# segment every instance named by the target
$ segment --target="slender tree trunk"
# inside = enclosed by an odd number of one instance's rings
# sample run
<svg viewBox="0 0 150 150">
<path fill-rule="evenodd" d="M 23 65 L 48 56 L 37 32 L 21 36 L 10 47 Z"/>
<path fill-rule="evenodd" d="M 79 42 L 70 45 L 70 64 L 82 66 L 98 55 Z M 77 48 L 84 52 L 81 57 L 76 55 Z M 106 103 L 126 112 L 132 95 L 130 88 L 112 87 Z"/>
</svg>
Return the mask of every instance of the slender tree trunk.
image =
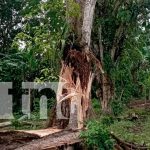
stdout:
<svg viewBox="0 0 150 150">
<path fill-rule="evenodd" d="M 97 80 L 99 83 L 98 95 L 97 95 L 100 99 L 102 110 L 103 113 L 110 113 L 111 111 L 111 110 L 109 106 L 109 104 L 113 95 L 113 85 L 108 75 L 106 74 L 108 73 L 102 73 L 100 76 L 98 72 L 97 76 Z M 104 64 L 103 59 L 104 51 L 102 39 L 102 27 L 101 24 L 98 30 L 100 31 L 98 31 L 99 33 L 99 59 L 102 65 L 102 68 Z"/>
<path fill-rule="evenodd" d="M 88 48 L 90 46 L 91 38 L 91 34 L 93 22 L 94 13 L 96 2 L 98 0 L 86 0 L 84 6 L 84 12 L 83 19 L 82 34 L 82 38 L 81 40 L 83 44 L 87 44 Z"/>
<path fill-rule="evenodd" d="M 110 113 L 111 112 L 111 108 L 109 106 L 111 105 L 109 105 L 111 98 L 113 94 L 112 93 L 113 89 L 112 91 L 112 85 L 110 80 L 108 76 L 106 75 L 108 74 L 103 74 L 102 77 L 102 85 L 101 83 L 102 89 L 102 97 L 101 102 L 102 112 L 105 113 Z"/>
</svg>

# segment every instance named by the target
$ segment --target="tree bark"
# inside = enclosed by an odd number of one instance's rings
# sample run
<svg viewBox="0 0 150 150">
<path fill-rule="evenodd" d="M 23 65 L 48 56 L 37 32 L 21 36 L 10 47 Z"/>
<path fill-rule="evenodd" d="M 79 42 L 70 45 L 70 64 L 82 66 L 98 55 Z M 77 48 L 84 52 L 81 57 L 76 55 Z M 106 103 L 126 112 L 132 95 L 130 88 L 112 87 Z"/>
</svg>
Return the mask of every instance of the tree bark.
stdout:
<svg viewBox="0 0 150 150">
<path fill-rule="evenodd" d="M 83 44 L 87 44 L 88 47 L 90 47 L 91 38 L 91 34 L 93 22 L 94 13 L 96 2 L 96 0 L 87 0 L 85 1 L 84 12 L 83 19 L 82 34 L 82 38 L 81 40 Z"/>
<path fill-rule="evenodd" d="M 112 97 L 113 93 L 112 85 L 110 80 L 107 74 L 102 74 L 102 80 L 101 78 L 102 82 L 101 84 L 102 88 L 102 95 L 101 99 L 102 97 L 101 102 L 102 112 L 105 113 L 111 113 L 111 108 L 109 106 L 110 101 Z"/>
<path fill-rule="evenodd" d="M 122 35 L 123 37 L 124 29 L 124 25 L 122 22 L 119 27 L 116 31 L 114 39 L 113 44 L 111 51 L 111 57 L 112 61 L 115 61 L 115 58 L 116 50 L 119 46 L 119 42 L 120 42 Z"/>
</svg>

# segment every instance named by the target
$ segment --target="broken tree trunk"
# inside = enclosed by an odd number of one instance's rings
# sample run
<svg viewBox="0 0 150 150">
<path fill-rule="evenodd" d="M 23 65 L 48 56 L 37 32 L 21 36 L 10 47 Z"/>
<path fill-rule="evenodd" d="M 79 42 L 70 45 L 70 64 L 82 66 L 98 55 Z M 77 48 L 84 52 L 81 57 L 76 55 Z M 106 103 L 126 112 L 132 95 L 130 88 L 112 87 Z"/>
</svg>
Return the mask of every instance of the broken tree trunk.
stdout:
<svg viewBox="0 0 150 150">
<path fill-rule="evenodd" d="M 62 64 L 62 68 L 60 74 L 60 78 L 58 87 L 57 96 L 56 119 L 54 119 L 53 126 L 57 126 L 60 128 L 67 128 L 65 127 L 72 128 L 83 128 L 83 122 L 88 118 L 89 114 L 90 102 L 90 98 L 91 86 L 93 78 L 93 74 L 91 72 L 90 64 L 87 59 L 86 54 L 75 50 L 70 50 L 70 51 L 66 59 Z"/>
<path fill-rule="evenodd" d="M 80 6 L 81 10 L 81 14 L 79 18 L 77 19 L 72 18 L 68 19 L 72 27 L 73 31 L 77 38 L 77 42 L 79 47 L 79 49 L 70 47 L 70 50 L 64 49 L 64 53 L 65 55 L 61 70 L 57 94 L 57 100 L 56 113 L 53 119 L 52 118 L 52 123 L 51 125 L 55 126 L 55 125 L 59 127 L 60 128 L 83 128 L 83 122 L 89 117 L 90 100 L 90 95 L 92 82 L 93 78 L 93 74 L 91 70 L 91 64 L 88 55 L 90 47 L 91 37 L 91 32 L 92 28 L 93 18 L 96 2 L 96 0 L 82 0 L 78 2 L 77 2 Z"/>
</svg>

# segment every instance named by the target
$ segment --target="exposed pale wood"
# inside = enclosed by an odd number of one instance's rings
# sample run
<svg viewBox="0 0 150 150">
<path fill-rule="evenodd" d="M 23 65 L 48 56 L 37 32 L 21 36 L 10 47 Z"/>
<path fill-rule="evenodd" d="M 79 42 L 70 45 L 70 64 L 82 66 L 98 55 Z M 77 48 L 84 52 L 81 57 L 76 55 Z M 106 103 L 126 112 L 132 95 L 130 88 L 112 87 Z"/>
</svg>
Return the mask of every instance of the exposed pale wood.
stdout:
<svg viewBox="0 0 150 150">
<path fill-rule="evenodd" d="M 59 106 L 59 108 L 57 106 L 57 110 L 59 109 L 59 111 L 61 106 L 62 101 L 67 100 L 69 100 L 71 102 L 70 107 L 70 115 L 68 127 L 71 128 L 82 128 L 83 126 L 83 118 L 85 118 L 85 116 L 84 112 L 86 112 L 88 106 L 89 105 L 85 102 L 89 100 L 89 97 L 87 96 L 90 92 L 89 89 L 87 93 L 85 89 L 84 92 L 81 86 L 80 78 L 78 76 L 77 78 L 76 85 L 74 82 L 72 78 L 72 74 L 73 68 L 64 65 L 62 66 L 63 70 L 62 75 L 61 73 L 60 78 L 64 80 L 65 81 L 64 85 L 59 87 L 57 95 L 57 102 Z M 65 96 L 61 95 L 64 93 L 62 93 L 64 88 L 67 89 L 67 95 Z M 83 106 L 81 106 L 81 98 L 82 100 Z M 60 112 L 58 112 L 60 113 L 56 115 L 58 115 L 62 116 Z M 82 99 L 83 96 L 84 97 L 84 96 L 86 97 Z"/>
<path fill-rule="evenodd" d="M 33 130 L 19 130 L 19 132 L 22 132 L 31 134 L 38 135 L 40 137 L 42 137 L 52 134 L 62 131 L 61 129 L 53 128 L 47 128 L 47 129 Z"/>
<path fill-rule="evenodd" d="M 72 89 L 71 93 L 76 93 L 74 97 L 72 97 L 71 102 L 70 116 L 69 121 L 69 128 L 82 128 L 83 126 L 83 112 L 81 104 L 82 94 L 82 90 L 80 80 L 78 76 L 76 83 L 76 85 L 75 89 Z"/>
</svg>

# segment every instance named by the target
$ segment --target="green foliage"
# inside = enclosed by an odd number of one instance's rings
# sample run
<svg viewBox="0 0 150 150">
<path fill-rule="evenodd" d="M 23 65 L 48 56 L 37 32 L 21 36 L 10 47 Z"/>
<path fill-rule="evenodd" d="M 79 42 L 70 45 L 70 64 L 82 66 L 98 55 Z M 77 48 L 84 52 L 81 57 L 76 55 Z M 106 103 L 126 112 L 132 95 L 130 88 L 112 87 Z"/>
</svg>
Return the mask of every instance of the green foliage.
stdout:
<svg viewBox="0 0 150 150">
<path fill-rule="evenodd" d="M 22 81 L 34 81 L 39 82 L 58 81 L 58 74 L 60 67 L 60 61 L 62 54 L 62 50 L 66 41 L 67 35 L 71 28 L 68 24 L 70 18 L 74 19 L 80 17 L 81 7 L 73 0 L 68 0 L 64 2 L 63 0 L 28 0 L 24 1 L 18 0 L 7 0 L 0 4 L 0 21 L 1 19 L 0 32 L 0 81 L 12 81 L 15 83 L 14 87 L 14 91 L 16 94 L 14 100 L 17 106 L 17 112 L 19 105 L 19 92 L 21 92 L 20 86 Z M 92 44 L 97 46 L 99 50 L 100 42 L 102 42 L 103 50 L 103 66 L 105 71 L 110 77 L 114 85 L 114 90 L 115 92 L 114 99 L 111 104 L 112 109 L 115 116 L 121 114 L 124 104 L 134 97 L 140 98 L 145 96 L 146 91 L 150 88 L 150 39 L 150 24 L 149 19 L 150 1 L 146 0 L 133 1 L 131 0 L 122 2 L 117 0 L 105 1 L 97 0 L 94 24 L 92 30 Z M 94 145 L 96 149 L 111 149 L 112 144 L 108 133 L 105 129 L 105 126 L 103 132 L 103 125 L 108 126 L 113 124 L 114 120 L 110 116 L 101 117 L 101 124 L 96 122 L 89 122 L 88 127 L 89 129 L 84 136 L 87 138 L 87 142 L 90 147 Z M 32 119 L 35 120 L 39 118 L 39 99 L 37 99 L 32 103 L 35 107 L 35 111 L 32 115 Z M 101 114 L 100 106 L 100 102 L 94 98 L 93 104 L 96 114 Z M 111 55 L 112 47 L 116 47 L 115 57 L 112 61 Z M 48 101 L 49 108 L 54 104 L 55 99 Z M 15 127 L 21 125 L 15 120 L 13 123 Z M 98 32 L 101 27 L 101 41 L 100 40 L 100 36 Z M 98 50 L 96 57 L 100 59 L 99 52 Z M 127 123 L 127 127 L 131 125 L 128 121 Z M 120 36 L 120 31 L 122 32 Z"/>
<path fill-rule="evenodd" d="M 97 36 L 97 32 L 101 27 L 101 35 L 102 45 L 104 50 L 103 59 L 103 65 L 104 69 L 109 75 L 114 84 L 115 92 L 114 98 L 120 103 L 128 103 L 128 101 L 134 97 L 140 98 L 145 96 L 145 91 L 148 87 L 148 80 L 150 72 L 149 71 L 149 47 L 150 43 L 148 42 L 149 36 L 149 23 L 150 25 L 149 18 L 149 8 L 150 4 L 147 0 L 141 1 L 117 1 L 113 0 L 108 2 L 98 0 L 96 10 L 96 14 L 94 22 L 93 38 L 96 44 L 96 41 L 99 42 L 99 36 Z M 111 52 L 114 47 L 116 48 L 114 61 L 111 57 Z M 143 19 L 138 16 L 141 16 L 145 19 Z M 97 55 L 99 58 L 99 53 Z"/>
<path fill-rule="evenodd" d="M 63 1 L 56 0 L 54 1 L 50 0 L 46 1 L 36 0 L 28 1 L 16 1 L 3 3 L 0 7 L 2 6 L 1 10 L 2 14 L 1 19 L 4 25 L 5 26 L 1 25 L 9 32 L 9 34 L 3 34 L 9 37 L 3 37 L 5 41 L 1 48 L 0 44 L 0 55 L 1 59 L 0 64 L 0 81 L 6 82 L 10 81 L 11 82 L 15 82 L 13 86 L 15 95 L 14 98 L 15 105 L 18 108 L 13 110 L 18 110 L 20 103 L 20 99 L 19 95 L 21 92 L 21 81 L 28 81 L 35 82 L 33 81 L 41 82 L 58 81 L 58 73 L 60 65 L 59 61 L 63 52 L 60 49 L 60 43 L 65 40 L 67 30 L 67 26 L 65 18 L 66 14 L 64 5 Z M 1 30 L 5 31 L 5 29 Z"/>
<path fill-rule="evenodd" d="M 113 150 L 114 141 L 112 140 L 108 131 L 105 126 L 103 126 L 100 122 L 96 121 L 89 121 L 87 125 L 87 130 L 82 132 L 81 134 L 81 138 L 83 138 L 89 149 L 106 150 Z"/>
<path fill-rule="evenodd" d="M 124 107 L 122 103 L 123 102 L 121 102 L 117 100 L 113 100 L 111 104 L 112 111 L 115 116 L 117 116 L 121 114 L 123 110 L 123 106 Z"/>
<path fill-rule="evenodd" d="M 12 120 L 12 126 L 14 126 L 16 128 L 21 127 L 21 123 L 17 120 L 16 119 Z"/>
<path fill-rule="evenodd" d="M 37 68 L 37 66 L 33 66 L 34 64 L 32 63 L 37 62 L 38 66 L 38 71 L 37 76 L 36 76 L 35 75 L 33 80 L 36 78 L 36 81 L 47 81 L 51 80 L 52 81 L 57 80 L 57 78 L 55 74 L 58 74 L 59 66 L 59 61 L 63 52 L 60 49 L 60 45 L 61 41 L 64 41 L 65 36 L 67 28 L 67 26 L 65 18 L 65 9 L 63 1 L 58 1 L 60 0 L 54 1 L 49 0 L 47 1 L 36 0 L 32 2 L 30 1 L 26 2 L 29 4 L 22 10 L 23 17 L 24 19 L 24 23 L 22 31 L 15 37 L 12 47 L 13 48 L 17 49 L 22 52 L 29 53 L 31 57 L 30 62 L 31 64 L 30 69 L 34 68 L 33 67 Z"/>
<path fill-rule="evenodd" d="M 106 115 L 107 116 L 102 116 L 100 121 L 103 125 L 108 126 L 109 126 L 114 123 L 114 118 L 112 116 Z"/>
<path fill-rule="evenodd" d="M 100 104 L 100 100 L 99 100 L 95 98 L 93 99 L 92 100 L 92 106 L 93 110 L 95 113 L 95 114 L 99 116 L 101 112 L 100 108 L 101 108 Z"/>
<path fill-rule="evenodd" d="M 18 130 L 33 130 L 45 128 L 46 121 L 40 120 L 39 118 L 39 114 L 38 114 L 34 112 L 31 114 L 31 118 L 27 120 L 18 121 L 17 119 L 12 120 L 12 124 L 10 128 L 9 126 L 9 130 L 12 129 L 10 130 L 15 130 L 13 129 Z"/>
<path fill-rule="evenodd" d="M 18 53 L 3 56 L 3 57 L 0 62 L 0 68 L 1 72 L 0 77 L 0 81 L 4 81 L 9 82 L 17 81 L 19 82 L 29 78 L 29 76 L 31 80 L 33 75 L 38 69 L 39 65 L 38 66 L 38 61 L 36 59 L 32 54 L 33 53 L 28 52 L 26 53 L 22 52 L 18 52 Z"/>
<path fill-rule="evenodd" d="M 70 17 L 79 17 L 80 15 L 80 5 L 73 0 L 68 0 L 67 13 L 69 18 Z"/>
<path fill-rule="evenodd" d="M 19 24 L 21 25 L 21 21 L 22 17 L 20 13 L 23 7 L 24 2 L 23 1 L 11 0 L 12 1 L 8 0 L 4 1 L 1 1 L 0 6 L 0 38 L 0 53 L 7 54 L 12 52 L 10 48 L 14 38 L 21 30 L 21 26 L 19 26 L 17 25 Z"/>
<path fill-rule="evenodd" d="M 58 77 L 55 73 L 54 69 L 52 68 L 44 68 L 46 69 L 42 69 L 40 72 L 40 78 L 35 78 L 35 82 L 40 82 L 38 83 L 43 82 L 54 81 L 58 81 Z"/>
</svg>

